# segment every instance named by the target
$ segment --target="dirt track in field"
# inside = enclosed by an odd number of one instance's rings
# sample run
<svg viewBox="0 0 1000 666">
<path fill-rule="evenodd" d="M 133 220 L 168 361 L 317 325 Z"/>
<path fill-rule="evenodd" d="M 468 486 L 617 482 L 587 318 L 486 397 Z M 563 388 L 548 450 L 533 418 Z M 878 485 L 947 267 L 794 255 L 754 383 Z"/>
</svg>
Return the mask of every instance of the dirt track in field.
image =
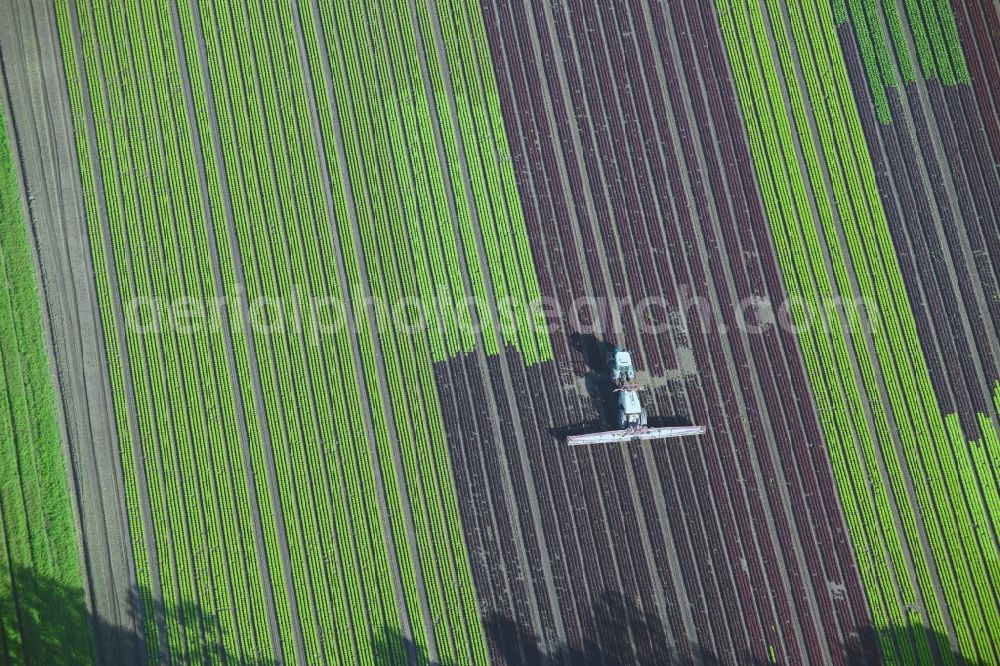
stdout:
<svg viewBox="0 0 1000 666">
<path fill-rule="evenodd" d="M 47 3 L 6 0 L 0 4 L 0 55 L 2 67 L 4 110 L 9 117 L 9 131 L 19 175 L 26 188 L 25 209 L 41 277 L 43 315 L 48 333 L 47 340 L 58 398 L 57 403 L 71 462 L 70 481 L 76 515 L 82 529 L 81 549 L 87 582 L 86 599 L 97 628 L 99 656 L 108 663 L 127 663 L 142 660 L 142 646 L 124 638 L 135 635 L 140 619 L 135 611 L 136 588 L 112 404 L 81 195 L 71 125 L 55 25 Z"/>
<path fill-rule="evenodd" d="M 468 542 L 495 658 L 502 663 L 525 663 L 539 654 L 560 653 L 581 660 L 617 655 L 621 662 L 653 662 L 666 650 L 680 659 L 714 657 L 726 662 L 767 661 L 770 645 L 790 664 L 846 659 L 846 651 L 873 649 L 858 636 L 870 622 L 794 336 L 771 327 L 761 335 L 745 333 L 732 306 L 744 299 L 761 298 L 780 306 L 784 297 L 725 60 L 711 7 L 708 3 L 586 9 L 572 4 L 511 1 L 482 4 L 522 198 L 543 291 L 569 312 L 574 297 L 616 297 L 627 306 L 655 296 L 678 306 L 656 333 L 624 311 L 620 325 L 607 316 L 590 336 L 570 319 L 553 334 L 555 362 L 526 370 L 514 354 L 490 360 L 485 373 L 471 357 L 437 366 L 444 414 L 456 413 L 468 393 L 481 408 L 473 419 L 449 420 L 453 463 L 463 502 Z M 601 375 L 608 344 L 628 344 L 654 390 L 645 396 L 651 416 L 687 418 L 710 428 L 705 438 L 573 451 L 558 439 L 569 430 L 599 425 L 607 386 Z M 701 302 L 708 321 L 698 319 L 694 302 Z"/>
</svg>

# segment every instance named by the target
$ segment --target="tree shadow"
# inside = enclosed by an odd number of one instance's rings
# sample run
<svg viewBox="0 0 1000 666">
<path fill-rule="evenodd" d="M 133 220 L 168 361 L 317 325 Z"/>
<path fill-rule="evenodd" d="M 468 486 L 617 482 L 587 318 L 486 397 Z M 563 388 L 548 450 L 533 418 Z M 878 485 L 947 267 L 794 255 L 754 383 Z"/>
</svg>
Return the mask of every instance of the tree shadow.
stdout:
<svg viewBox="0 0 1000 666">
<path fill-rule="evenodd" d="M 502 665 L 555 664 L 570 666 L 651 666 L 686 663 L 715 664 L 720 662 L 709 653 L 691 648 L 685 652 L 675 647 L 660 617 L 643 609 L 618 593 L 605 592 L 590 610 L 594 631 L 584 634 L 578 642 L 545 647 L 533 631 L 502 615 L 490 615 L 485 620 L 484 625 L 494 664 Z M 694 659 L 689 654 L 698 654 Z"/>
<path fill-rule="evenodd" d="M 179 604 L 165 604 L 155 600 L 157 618 L 167 627 L 181 627 L 199 637 L 197 644 L 182 644 L 179 649 L 184 651 L 182 655 L 168 651 L 165 638 L 160 631 L 158 652 L 133 632 L 123 631 L 119 628 L 111 628 L 113 645 L 133 646 L 138 639 L 141 654 L 156 652 L 153 659 L 143 659 L 141 663 L 157 661 L 156 657 L 165 657 L 165 663 L 219 663 L 243 666 L 275 666 L 279 661 L 241 653 L 243 648 L 237 647 L 238 652 L 226 645 L 224 638 L 226 631 L 223 619 L 219 613 L 208 611 L 193 601 L 186 600 Z M 137 627 L 143 626 L 143 605 L 139 594 L 134 592 L 130 603 Z M 242 636 L 238 633 L 242 630 L 237 627 L 235 636 L 230 636 L 230 642 L 238 645 Z M 222 609 L 228 613 L 234 613 L 235 609 Z M 115 660 L 113 663 L 130 663 Z"/>
<path fill-rule="evenodd" d="M 723 663 L 703 651 L 690 651 L 694 658 L 686 657 L 677 651 L 666 647 L 671 642 L 659 617 L 644 611 L 617 594 L 605 593 L 592 609 L 595 633 L 584 636 L 579 644 L 544 645 L 534 632 L 517 621 L 500 614 L 489 614 L 483 620 L 491 663 L 497 666 L 597 666 L 656 666 L 662 664 L 698 663 L 711 665 Z M 412 641 L 404 638 L 395 631 L 388 631 L 377 638 L 373 647 L 376 654 L 387 654 L 393 646 L 411 655 L 410 664 L 432 664 L 436 666 L 467 666 L 464 662 L 442 659 L 429 659 L 425 650 L 414 648 Z"/>
<path fill-rule="evenodd" d="M 895 663 L 914 663 L 914 659 L 908 656 L 904 650 L 911 650 L 916 646 L 923 646 L 917 652 L 917 663 L 941 664 L 946 663 L 963 664 L 967 666 L 995 666 L 995 662 L 978 659 L 956 653 L 952 648 L 948 637 L 924 627 L 919 628 L 894 626 L 889 628 L 864 627 L 842 647 L 845 661 L 850 664 Z M 888 652 L 891 656 L 883 658 L 883 652 Z"/>
<path fill-rule="evenodd" d="M 678 645 L 660 617 L 616 593 L 605 593 L 589 608 L 578 609 L 590 626 L 575 643 L 545 644 L 533 630 L 502 614 L 490 613 L 483 620 L 491 663 L 500 666 L 649 666 L 683 664 L 751 664 L 763 666 L 774 662 L 746 652 L 721 659 L 709 648 L 695 644 Z M 109 625 L 88 613 L 82 589 L 38 576 L 30 569 L 18 567 L 8 570 L 10 583 L 0 594 L 0 663 L 60 664 L 148 664 L 147 647 L 142 633 Z M 919 663 L 951 662 L 973 666 L 986 666 L 990 662 L 964 658 L 952 652 L 948 638 L 927 630 L 915 631 L 910 627 L 877 628 L 867 627 L 845 640 L 840 657 L 847 664 L 905 663 L 908 655 L 917 654 Z M 377 664 L 435 664 L 439 666 L 470 666 L 466 663 L 437 659 L 393 629 L 384 629 L 374 637 L 372 646 Z M 217 615 L 205 612 L 195 603 L 167 608 L 162 617 L 174 626 L 192 626 L 204 636 L 222 636 L 222 625 Z M 170 655 L 175 663 L 211 662 L 252 666 L 276 663 L 229 652 L 220 640 L 204 638 L 199 655 Z M 142 627 L 142 605 L 137 592 L 130 601 L 130 611 Z"/>
<path fill-rule="evenodd" d="M 761 666 L 785 662 L 777 650 L 764 658 L 746 651 L 723 658 L 707 647 L 693 643 L 678 645 L 659 616 L 641 609 L 633 602 L 617 593 L 604 593 L 591 609 L 594 630 L 586 633 L 574 644 L 545 645 L 533 630 L 502 614 L 490 613 L 483 620 L 491 663 L 495 666 L 651 666 L 746 664 Z M 986 662 L 964 659 L 952 652 L 947 638 L 927 630 L 917 635 L 909 628 L 876 629 L 868 626 L 848 638 L 841 647 L 838 661 L 856 666 L 886 663 L 911 663 L 895 652 L 888 658 L 882 656 L 879 646 L 893 651 L 895 645 L 915 646 L 918 640 L 928 647 L 925 660 L 918 659 L 916 663 L 941 663 L 948 661 L 969 666 L 986 666 Z M 424 650 L 415 649 L 412 642 L 391 631 L 376 638 L 375 654 L 389 654 L 391 646 L 410 655 L 408 663 L 441 666 L 468 666 L 451 660 L 430 659 Z M 948 659 L 942 659 L 941 647 L 948 651 Z M 581 607 L 581 617 L 586 616 L 586 609 Z"/>
<path fill-rule="evenodd" d="M 82 587 L 69 586 L 62 582 L 38 575 L 30 568 L 15 566 L 0 572 L 11 581 L 0 592 L 0 663 L 44 664 L 48 666 L 88 664 L 143 664 L 158 660 L 160 650 L 147 651 L 147 642 L 142 632 L 111 624 L 89 612 Z M 177 606 L 157 607 L 158 613 L 169 625 L 191 627 L 201 636 L 200 653 L 179 659 L 184 662 L 218 662 L 251 666 L 262 666 L 276 662 L 233 653 L 222 643 L 223 626 L 219 615 L 204 611 L 197 603 L 186 602 Z M 143 605 L 139 591 L 135 589 L 129 596 L 127 612 L 135 627 L 143 627 Z M 177 662 L 179 655 L 170 655 Z"/>
<path fill-rule="evenodd" d="M 383 627 L 382 633 L 374 635 L 372 651 L 375 656 L 377 664 L 413 664 L 426 665 L 440 662 L 432 660 L 425 646 L 417 646 L 411 639 L 404 637 L 396 628 Z"/>
<path fill-rule="evenodd" d="M 0 619 L 3 654 L 2 662 L 64 664 L 86 663 L 93 660 L 95 644 L 91 617 L 86 608 L 83 589 L 67 586 L 60 582 L 37 576 L 32 569 L 16 565 L 0 572 L 4 577 L 9 576 L 0 595 Z"/>
</svg>

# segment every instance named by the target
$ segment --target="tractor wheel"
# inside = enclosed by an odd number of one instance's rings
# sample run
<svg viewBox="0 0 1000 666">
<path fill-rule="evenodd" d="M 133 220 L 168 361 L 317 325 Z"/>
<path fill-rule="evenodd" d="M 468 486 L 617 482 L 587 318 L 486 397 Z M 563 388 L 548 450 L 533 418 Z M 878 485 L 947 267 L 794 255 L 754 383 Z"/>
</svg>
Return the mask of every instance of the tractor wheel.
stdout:
<svg viewBox="0 0 1000 666">
<path fill-rule="evenodd" d="M 625 429 L 627 425 L 627 418 L 625 412 L 622 410 L 618 410 L 618 421 L 620 429 Z"/>
<path fill-rule="evenodd" d="M 640 416 L 640 424 L 642 427 L 646 427 L 648 423 L 648 418 L 646 410 L 642 408 Z"/>
</svg>

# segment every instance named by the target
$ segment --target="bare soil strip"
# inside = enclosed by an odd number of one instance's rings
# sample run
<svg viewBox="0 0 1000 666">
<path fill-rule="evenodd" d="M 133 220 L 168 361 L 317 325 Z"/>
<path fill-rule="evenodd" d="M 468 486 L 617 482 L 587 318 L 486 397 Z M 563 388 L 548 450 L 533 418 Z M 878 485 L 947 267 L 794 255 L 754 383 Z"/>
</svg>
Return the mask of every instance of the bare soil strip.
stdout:
<svg viewBox="0 0 1000 666">
<path fill-rule="evenodd" d="M 76 164 L 75 147 L 58 39 L 48 3 L 3 2 L 0 11 L 0 55 L 2 59 L 3 93 L 21 178 L 26 190 L 26 207 L 41 278 L 42 301 L 60 413 L 68 447 L 69 471 L 82 538 L 81 545 L 87 580 L 87 600 L 96 624 L 99 656 L 110 663 L 142 661 L 145 647 L 133 639 L 142 623 L 135 609 L 137 594 L 114 419 L 88 240 Z"/>
</svg>

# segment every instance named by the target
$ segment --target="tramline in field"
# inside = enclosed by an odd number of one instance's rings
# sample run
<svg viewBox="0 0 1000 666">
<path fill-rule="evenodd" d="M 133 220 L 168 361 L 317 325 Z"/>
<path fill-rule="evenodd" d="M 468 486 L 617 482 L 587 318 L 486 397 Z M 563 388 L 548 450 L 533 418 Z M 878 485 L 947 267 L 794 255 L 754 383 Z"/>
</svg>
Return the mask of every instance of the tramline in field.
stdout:
<svg viewBox="0 0 1000 666">
<path fill-rule="evenodd" d="M 648 413 L 642 406 L 638 393 L 646 388 L 635 382 L 635 372 L 630 352 L 617 346 L 609 356 L 610 375 L 616 387 L 614 391 L 618 396 L 618 430 L 567 436 L 568 445 L 587 445 L 591 444 L 632 442 L 704 434 L 706 428 L 698 426 L 648 427 Z"/>
</svg>

